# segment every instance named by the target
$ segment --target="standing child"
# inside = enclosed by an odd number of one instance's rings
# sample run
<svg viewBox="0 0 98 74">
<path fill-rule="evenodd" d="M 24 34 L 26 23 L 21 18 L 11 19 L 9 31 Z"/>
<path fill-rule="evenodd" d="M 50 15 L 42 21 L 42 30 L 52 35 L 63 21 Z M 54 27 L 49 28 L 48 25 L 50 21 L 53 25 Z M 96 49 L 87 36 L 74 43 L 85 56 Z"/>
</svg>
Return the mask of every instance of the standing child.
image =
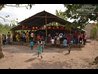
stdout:
<svg viewBox="0 0 98 74">
<path fill-rule="evenodd" d="M 54 44 L 55 40 L 54 38 L 51 38 L 51 43 L 53 47 L 55 43 Z"/>
<path fill-rule="evenodd" d="M 42 46 L 42 49 L 46 48 L 45 47 L 45 40 L 43 38 L 41 42 Z M 43 50 L 42 51 L 43 53 Z"/>
<path fill-rule="evenodd" d="M 30 44 L 31 50 L 33 50 L 34 45 L 34 41 L 32 40 L 31 39 Z"/>
<path fill-rule="evenodd" d="M 67 38 L 64 38 L 63 43 L 63 47 L 67 47 Z"/>
<path fill-rule="evenodd" d="M 38 53 L 38 58 L 40 54 L 41 57 L 41 59 L 42 57 L 43 59 L 42 54 L 43 49 L 41 41 L 38 41 L 38 49 L 37 47 Z"/>
</svg>

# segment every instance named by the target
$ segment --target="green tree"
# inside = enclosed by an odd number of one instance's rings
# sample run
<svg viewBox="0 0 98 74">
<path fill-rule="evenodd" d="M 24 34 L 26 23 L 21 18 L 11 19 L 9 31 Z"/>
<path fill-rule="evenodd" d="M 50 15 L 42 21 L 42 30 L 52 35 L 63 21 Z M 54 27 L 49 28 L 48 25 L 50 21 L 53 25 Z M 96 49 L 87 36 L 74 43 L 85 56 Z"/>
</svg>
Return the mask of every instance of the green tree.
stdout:
<svg viewBox="0 0 98 74">
<path fill-rule="evenodd" d="M 91 34 L 90 34 L 92 39 L 96 39 L 97 37 L 98 28 L 96 27 L 95 27 L 91 29 Z"/>
<path fill-rule="evenodd" d="M 67 20 L 67 18 L 65 14 L 63 14 L 65 13 L 60 10 L 56 10 L 56 15 L 61 18 L 65 20 Z"/>
<path fill-rule="evenodd" d="M 75 28 L 76 27 L 81 26 L 79 27 L 84 28 L 86 24 L 87 24 L 89 20 L 95 20 L 93 21 L 97 20 L 98 13 L 97 15 L 98 9 L 98 4 L 64 4 L 64 6 L 68 9 L 63 12 L 64 14 L 65 16 L 66 14 L 66 17 L 71 19 L 75 19 L 73 23 L 74 24 L 76 24 Z M 91 13 L 90 11 L 92 10 L 88 7 L 91 6 L 89 7 L 94 7 L 94 9 Z M 77 11 L 80 10 L 82 11 Z M 90 6 L 88 6 L 88 5 L 89 5 Z M 83 8 L 84 8 L 84 9 L 83 10 Z"/>
<path fill-rule="evenodd" d="M 0 4 L 0 9 L 1 11 L 3 7 L 4 8 L 6 6 L 12 6 L 16 7 L 20 7 L 24 4 L 13 4 L 15 5 L 11 4 L 12 5 L 6 4 Z M 4 25 L 0 24 L 0 32 L 4 31 L 5 32 L 9 30 L 11 28 L 7 25 L 3 26 Z M 1 33 L 0 36 L 0 58 L 4 57 L 4 55 L 2 51 L 1 44 Z M 31 6 L 35 4 L 26 4 L 26 6 L 24 6 L 28 9 L 29 7 L 31 9 L 33 7 Z M 0 18 L 2 18 L 4 20 L 6 19 L 1 17 Z"/>
</svg>

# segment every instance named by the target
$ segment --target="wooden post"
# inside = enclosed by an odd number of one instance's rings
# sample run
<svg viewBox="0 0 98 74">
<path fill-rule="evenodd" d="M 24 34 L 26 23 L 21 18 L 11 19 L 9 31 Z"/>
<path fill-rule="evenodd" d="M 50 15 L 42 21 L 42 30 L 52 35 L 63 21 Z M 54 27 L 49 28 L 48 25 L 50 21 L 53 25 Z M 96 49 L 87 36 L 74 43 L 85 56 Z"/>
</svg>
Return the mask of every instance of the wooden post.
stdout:
<svg viewBox="0 0 98 74">
<path fill-rule="evenodd" d="M 15 30 L 12 30 L 11 33 L 12 33 L 11 38 L 12 44 L 14 40 Z"/>
<path fill-rule="evenodd" d="M 2 42 L 2 34 L 0 34 L 0 45 L 4 44 Z"/>
<path fill-rule="evenodd" d="M 1 40 L 2 38 L 0 33 L 0 58 L 4 57 L 4 55 L 2 51 L 1 44 Z"/>
<path fill-rule="evenodd" d="M 45 17 L 45 23 L 46 27 L 45 25 L 46 33 L 46 43 L 47 41 L 47 36 L 48 38 L 47 33 L 47 24 L 46 26 L 47 22 L 47 14 Z"/>
</svg>

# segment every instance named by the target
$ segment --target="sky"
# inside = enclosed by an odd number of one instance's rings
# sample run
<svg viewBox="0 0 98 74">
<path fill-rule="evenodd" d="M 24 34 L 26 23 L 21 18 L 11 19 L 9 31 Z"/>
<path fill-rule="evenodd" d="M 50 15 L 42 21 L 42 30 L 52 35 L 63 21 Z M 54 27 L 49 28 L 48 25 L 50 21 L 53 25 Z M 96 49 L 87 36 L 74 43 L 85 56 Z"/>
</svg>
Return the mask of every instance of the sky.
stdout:
<svg viewBox="0 0 98 74">
<path fill-rule="evenodd" d="M 58 10 L 65 11 L 66 8 L 65 8 L 63 4 L 34 4 L 31 9 L 26 9 L 26 7 L 22 7 L 16 8 L 18 7 L 13 7 L 7 6 L 0 11 L 0 16 L 1 18 L 0 18 L 0 22 L 4 24 L 8 23 L 9 25 L 9 22 L 13 21 L 11 20 L 16 20 L 18 18 L 17 22 L 18 21 L 19 22 L 31 16 L 33 16 L 33 15 L 45 10 L 46 11 L 55 15 L 55 11 Z M 8 15 L 11 17 L 6 18 L 5 22 L 3 19 L 1 19 L 2 17 L 3 18 L 7 17 Z"/>
</svg>

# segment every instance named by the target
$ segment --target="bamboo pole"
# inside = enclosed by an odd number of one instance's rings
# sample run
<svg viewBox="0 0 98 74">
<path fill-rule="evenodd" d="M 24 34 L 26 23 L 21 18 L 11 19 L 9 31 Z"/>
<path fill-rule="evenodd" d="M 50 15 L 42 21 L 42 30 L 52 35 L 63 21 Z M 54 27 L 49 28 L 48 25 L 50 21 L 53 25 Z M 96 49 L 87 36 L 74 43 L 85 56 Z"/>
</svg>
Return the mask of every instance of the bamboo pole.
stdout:
<svg viewBox="0 0 98 74">
<path fill-rule="evenodd" d="M 45 23 L 46 27 L 45 25 L 46 31 L 46 43 L 47 41 L 47 24 L 46 26 L 47 22 L 47 14 L 45 17 Z"/>
<path fill-rule="evenodd" d="M 0 58 L 4 57 L 4 55 L 2 51 L 1 44 L 2 39 L 1 41 L 2 38 L 0 33 Z"/>
<path fill-rule="evenodd" d="M 15 30 L 11 30 L 11 34 L 12 32 L 11 36 L 12 44 L 14 40 Z"/>
<path fill-rule="evenodd" d="M 2 34 L 0 34 L 0 45 L 2 45 Z"/>
</svg>

